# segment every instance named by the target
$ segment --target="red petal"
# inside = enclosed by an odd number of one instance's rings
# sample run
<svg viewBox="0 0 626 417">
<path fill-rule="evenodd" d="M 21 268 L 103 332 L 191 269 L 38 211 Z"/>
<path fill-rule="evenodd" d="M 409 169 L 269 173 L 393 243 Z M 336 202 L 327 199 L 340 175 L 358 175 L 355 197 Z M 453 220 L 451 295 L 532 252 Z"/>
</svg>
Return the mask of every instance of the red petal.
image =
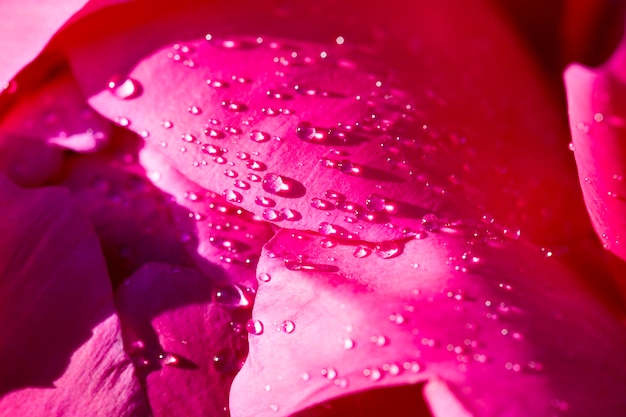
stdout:
<svg viewBox="0 0 626 417">
<path fill-rule="evenodd" d="M 0 376 L 0 416 L 97 415 L 139 415 L 147 411 L 142 391 L 133 375 L 134 371 L 123 350 L 109 282 L 97 239 L 88 221 L 66 191 L 56 188 L 27 191 L 17 188 L 4 178 L 0 178 L 0 205 L 3 214 L 0 229 L 0 301 L 3 310 L 0 316 L 0 355 L 4 361 Z"/>
<path fill-rule="evenodd" d="M 333 397 L 372 388 L 428 381 L 425 396 L 436 416 L 553 416 L 562 413 L 582 417 L 592 415 L 621 416 L 625 413 L 626 363 L 622 353 L 626 347 L 626 337 L 621 324 L 604 307 L 577 284 L 577 277 L 553 260 L 524 245 L 440 235 L 383 248 L 338 241 L 329 246 L 320 236 L 282 231 L 268 245 L 257 270 L 272 277 L 261 282 L 252 317 L 264 325 L 262 334 L 250 335 L 250 356 L 234 382 L 231 397 L 232 416 L 284 416 Z"/>
</svg>

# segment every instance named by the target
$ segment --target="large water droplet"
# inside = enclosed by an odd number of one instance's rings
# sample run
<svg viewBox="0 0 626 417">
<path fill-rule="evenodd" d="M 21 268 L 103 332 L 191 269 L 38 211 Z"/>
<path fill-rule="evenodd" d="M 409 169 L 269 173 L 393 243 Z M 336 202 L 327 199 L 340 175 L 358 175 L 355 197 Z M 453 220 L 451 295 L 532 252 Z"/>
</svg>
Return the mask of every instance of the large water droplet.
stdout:
<svg viewBox="0 0 626 417">
<path fill-rule="evenodd" d="M 402 247 L 399 243 L 395 242 L 384 242 L 377 245 L 375 251 L 376 255 L 383 259 L 387 259 L 392 258 L 401 254 Z"/>
<path fill-rule="evenodd" d="M 283 194 L 288 194 L 290 189 L 288 182 L 285 177 L 278 174 L 273 173 L 269 173 L 264 176 L 262 183 L 262 186 L 265 191 L 278 195 Z"/>
<path fill-rule="evenodd" d="M 135 98 L 142 94 L 142 87 L 140 83 L 135 79 L 129 78 L 113 77 L 108 83 L 108 87 L 111 92 L 118 98 L 126 100 Z"/>
<path fill-rule="evenodd" d="M 322 130 L 317 129 L 308 123 L 300 123 L 296 129 L 296 136 L 300 139 L 306 141 L 314 141 L 318 142 L 323 140 L 326 137 Z"/>
<path fill-rule="evenodd" d="M 221 194 L 226 198 L 227 201 L 237 203 L 241 203 L 243 200 L 243 196 L 239 192 L 232 190 L 223 190 L 225 191 Z"/>
</svg>

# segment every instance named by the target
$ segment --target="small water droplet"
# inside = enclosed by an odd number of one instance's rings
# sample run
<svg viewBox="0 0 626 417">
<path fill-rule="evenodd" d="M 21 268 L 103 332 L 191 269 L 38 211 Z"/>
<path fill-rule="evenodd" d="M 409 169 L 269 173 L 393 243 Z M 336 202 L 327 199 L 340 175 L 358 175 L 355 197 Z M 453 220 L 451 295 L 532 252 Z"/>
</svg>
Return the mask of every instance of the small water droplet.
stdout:
<svg viewBox="0 0 626 417">
<path fill-rule="evenodd" d="M 236 191 L 226 189 L 222 194 L 226 199 L 227 201 L 231 202 L 240 203 L 244 200 L 242 194 Z"/>
<path fill-rule="evenodd" d="M 323 239 L 320 243 L 320 245 L 324 248 L 332 248 L 336 246 L 337 246 L 337 242 L 331 239 Z"/>
<path fill-rule="evenodd" d="M 191 106 L 187 108 L 188 112 L 193 115 L 197 115 L 201 114 L 201 109 L 198 107 L 194 105 L 195 106 Z"/>
<path fill-rule="evenodd" d="M 355 344 L 354 340 L 349 338 L 345 338 L 342 343 L 342 347 L 346 350 L 350 350 L 354 348 Z"/>
<path fill-rule="evenodd" d="M 114 122 L 123 127 L 127 127 L 130 125 L 130 121 L 128 118 L 124 117 L 115 117 L 114 120 Z"/>
<path fill-rule="evenodd" d="M 363 375 L 367 378 L 373 381 L 377 381 L 381 379 L 383 375 L 381 370 L 378 368 L 367 368 L 363 370 Z"/>
<path fill-rule="evenodd" d="M 373 212 L 381 212 L 386 210 L 387 205 L 386 200 L 382 197 L 376 194 L 371 194 L 366 200 L 365 205 L 367 209 Z"/>
<path fill-rule="evenodd" d="M 293 221 L 299 220 L 301 217 L 300 213 L 295 210 L 288 208 L 281 208 L 281 213 L 286 220 Z"/>
<path fill-rule="evenodd" d="M 108 83 L 108 87 L 111 92 L 117 97 L 121 99 L 127 100 L 135 98 L 142 94 L 142 87 L 140 83 L 136 80 L 132 78 L 128 78 L 114 77 Z"/>
<path fill-rule="evenodd" d="M 323 129 L 319 129 L 314 127 L 309 123 L 304 122 L 299 124 L 296 129 L 296 136 L 300 139 L 305 141 L 314 142 L 321 142 L 326 138 L 326 134 Z"/>
<path fill-rule="evenodd" d="M 206 82 L 208 86 L 215 88 L 225 88 L 229 86 L 227 82 L 226 81 L 211 79 L 207 79 Z"/>
<path fill-rule="evenodd" d="M 383 335 L 375 335 L 371 337 L 370 340 L 373 344 L 379 347 L 381 347 L 386 346 L 389 342 L 387 338 Z"/>
<path fill-rule="evenodd" d="M 246 329 L 249 334 L 257 335 L 261 335 L 263 332 L 263 324 L 262 322 L 258 320 L 250 319 L 246 324 Z"/>
<path fill-rule="evenodd" d="M 289 320 L 286 320 L 281 323 L 281 330 L 285 333 L 289 334 L 293 333 L 295 329 L 295 325 L 293 321 Z"/>
<path fill-rule="evenodd" d="M 217 130 L 213 128 L 208 128 L 204 130 L 205 135 L 211 138 L 216 139 L 221 139 L 225 137 L 225 134 L 221 131 Z"/>
<path fill-rule="evenodd" d="M 253 160 L 249 160 L 248 162 L 247 160 L 246 167 L 248 168 L 255 171 L 262 171 L 266 169 L 266 165 L 261 162 Z"/>
<path fill-rule="evenodd" d="M 250 188 L 250 184 L 242 180 L 238 179 L 233 181 L 233 185 L 238 188 L 241 189 L 246 190 Z"/>
<path fill-rule="evenodd" d="M 263 218 L 268 221 L 275 221 L 280 220 L 282 216 L 280 212 L 274 209 L 268 208 L 263 211 Z"/>
<path fill-rule="evenodd" d="M 334 208 L 332 204 L 325 200 L 315 197 L 310 200 L 311 207 L 322 210 L 331 210 Z"/>
<path fill-rule="evenodd" d="M 184 133 L 186 134 L 181 135 L 181 139 L 186 142 L 189 143 L 193 143 L 197 141 L 196 137 L 193 135 L 189 133 Z"/>
<path fill-rule="evenodd" d="M 320 370 L 320 374 L 324 377 L 330 380 L 332 380 L 336 378 L 338 374 L 337 375 L 337 371 L 333 368 L 324 368 Z"/>
<path fill-rule="evenodd" d="M 173 127 L 173 123 L 171 121 L 167 120 L 164 120 L 160 122 L 161 126 L 166 129 L 171 129 Z"/>
<path fill-rule="evenodd" d="M 384 242 L 376 245 L 375 251 L 376 255 L 383 259 L 388 259 L 397 256 L 401 253 L 401 247 L 399 243 L 391 241 L 393 242 Z"/>
<path fill-rule="evenodd" d="M 269 133 L 260 131 L 258 130 L 254 130 L 250 132 L 249 136 L 252 141 L 259 143 L 266 142 L 270 140 L 271 139 L 271 135 Z"/>
<path fill-rule="evenodd" d="M 275 201 L 264 196 L 258 196 L 256 197 L 255 198 L 255 203 L 258 205 L 265 207 L 273 207 L 276 205 Z"/>
<path fill-rule="evenodd" d="M 353 253 L 354 257 L 358 258 L 362 258 L 366 257 L 371 254 L 372 250 L 366 247 L 360 246 L 361 247 L 357 247 Z"/>
<path fill-rule="evenodd" d="M 245 104 L 241 103 L 231 100 L 225 100 L 221 102 L 221 106 L 226 109 L 232 112 L 241 112 L 247 110 L 247 106 Z"/>
<path fill-rule="evenodd" d="M 350 161 L 344 159 L 336 164 L 336 165 L 340 172 L 350 175 L 360 175 L 362 171 L 362 170 L 358 165 L 354 164 Z"/>
<path fill-rule="evenodd" d="M 267 273 L 260 273 L 258 276 L 258 280 L 262 282 L 266 282 L 266 283 L 270 281 L 271 280 L 271 276 Z"/>
</svg>

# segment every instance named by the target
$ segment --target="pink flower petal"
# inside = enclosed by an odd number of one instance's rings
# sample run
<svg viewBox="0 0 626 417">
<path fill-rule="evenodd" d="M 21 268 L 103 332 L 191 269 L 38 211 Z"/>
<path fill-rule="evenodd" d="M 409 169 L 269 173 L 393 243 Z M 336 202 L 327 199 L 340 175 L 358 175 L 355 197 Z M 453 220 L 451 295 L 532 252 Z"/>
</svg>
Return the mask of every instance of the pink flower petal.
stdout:
<svg viewBox="0 0 626 417">
<path fill-rule="evenodd" d="M 0 206 L 3 212 L 0 228 L 0 303 L 2 310 L 0 317 L 0 355 L 4 361 L 0 374 L 0 416 L 97 415 L 115 415 L 126 416 L 141 415 L 147 411 L 143 392 L 133 374 L 134 370 L 123 350 L 119 326 L 115 313 L 109 280 L 97 240 L 86 217 L 66 191 L 59 188 L 49 188 L 32 191 L 21 190 L 0 176 Z"/>
<path fill-rule="evenodd" d="M 550 100 L 520 47 L 491 10 L 478 4 L 468 7 L 452 2 L 448 4 L 392 4 L 383 12 L 377 7 L 364 7 L 314 5 L 282 9 L 265 7 L 205 9 L 201 7 L 149 18 L 145 25 L 73 48 L 70 52 L 73 68 L 96 110 L 138 133 L 147 132 L 147 141 L 169 157 L 181 173 L 204 188 L 230 196 L 232 202 L 280 226 L 318 231 L 326 223 L 343 235 L 375 241 L 402 237 L 407 230 L 423 230 L 423 215 L 435 214 L 442 223 L 473 221 L 484 217 L 492 229 L 513 236 L 519 228 L 532 239 L 554 243 L 585 234 L 588 227 L 561 140 L 565 136 Z M 127 95 L 105 88 L 111 79 L 121 79 L 141 87 L 141 93 Z M 256 203 L 257 196 L 276 200 L 274 212 Z M 244 187 L 238 189 L 232 178 L 222 174 L 226 168 L 236 172 Z M 320 43 L 282 41 L 280 37 L 309 39 Z M 349 8 L 350 23 L 336 17 L 349 12 L 341 7 Z M 370 203 L 380 197 L 389 204 Z M 238 33 L 252 33 L 254 37 L 240 37 Z M 371 27 L 385 28 L 372 34 Z"/>
<path fill-rule="evenodd" d="M 376 387 L 428 382 L 424 393 L 435 416 L 587 416 L 591 415 L 620 416 L 626 412 L 626 364 L 623 353 L 626 341 L 622 325 L 602 305 L 577 284 L 578 278 L 551 258 L 519 243 L 471 240 L 455 236 L 438 235 L 380 248 L 340 240 L 328 245 L 321 236 L 283 230 L 268 245 L 256 271 L 269 277 L 260 283 L 254 309 L 249 358 L 235 380 L 231 393 L 232 416 L 285 416 L 328 399 Z"/>
<path fill-rule="evenodd" d="M 214 280 L 201 275 L 194 269 L 164 264 L 147 264 L 119 287 L 116 294 L 116 300 L 124 330 L 125 344 L 133 356 L 140 376 L 144 379 L 148 396 L 154 416 L 228 416 L 228 393 L 233 378 L 247 352 L 247 339 L 238 321 L 248 319 L 251 293 L 240 292 L 242 299 L 229 298 L 230 305 L 216 295 L 219 289 Z M 234 296 L 244 289 L 240 287 L 232 286 L 220 290 Z M 219 303 L 212 302 L 218 297 Z"/>
<path fill-rule="evenodd" d="M 569 113 L 572 136 L 572 146 L 578 167 L 579 178 L 588 211 L 595 229 L 605 248 L 623 260 L 626 260 L 626 246 L 623 241 L 626 236 L 626 150 L 624 143 L 624 121 L 626 97 L 624 91 L 626 80 L 624 69 L 624 58 L 626 51 L 626 42 L 622 43 L 607 63 L 596 69 L 592 69 L 577 65 L 570 66 L 565 73 L 565 79 L 568 96 Z M 626 285 L 623 279 L 620 279 L 622 286 Z"/>
</svg>

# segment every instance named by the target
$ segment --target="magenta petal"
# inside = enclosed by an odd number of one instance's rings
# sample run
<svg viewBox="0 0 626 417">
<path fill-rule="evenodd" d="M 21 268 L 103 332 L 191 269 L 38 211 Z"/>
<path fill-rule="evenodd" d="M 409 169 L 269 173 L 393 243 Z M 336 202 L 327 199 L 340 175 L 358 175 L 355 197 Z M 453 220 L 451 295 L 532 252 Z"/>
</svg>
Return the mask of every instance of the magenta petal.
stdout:
<svg viewBox="0 0 626 417">
<path fill-rule="evenodd" d="M 140 151 L 139 157 L 141 165 L 147 170 L 147 175 L 159 189 L 171 196 L 173 203 L 172 217 L 179 231 L 181 239 L 190 254 L 195 258 L 195 265 L 209 275 L 214 275 L 213 263 L 219 263 L 226 273 L 226 277 L 213 276 L 217 280 L 233 282 L 255 287 L 254 270 L 263 245 L 273 236 L 272 227 L 257 217 L 228 202 L 224 198 L 197 185 L 181 174 L 164 155 L 147 146 Z"/>
<path fill-rule="evenodd" d="M 622 259 L 626 260 L 626 184 L 626 138 L 624 118 L 626 114 L 626 72 L 624 68 L 624 55 L 626 51 L 624 40 L 610 61 L 595 70 L 578 65 L 572 65 L 565 73 L 565 80 L 567 89 L 572 142 L 578 168 L 579 177 L 588 211 L 596 231 L 605 248 Z"/>
<path fill-rule="evenodd" d="M 470 8 L 454 1 L 442 5 L 424 2 L 409 5 L 390 4 L 384 13 L 377 7 L 308 5 L 279 12 L 274 6 L 198 8 L 154 18 L 143 27 L 121 32 L 70 50 L 72 67 L 95 108 L 106 116 L 146 137 L 146 141 L 169 157 L 181 173 L 204 188 L 229 196 L 232 202 L 280 226 L 317 231 L 323 222 L 334 226 L 341 234 L 373 241 L 396 238 L 423 227 L 423 216 L 434 213 L 443 223 L 482 218 L 508 235 L 515 235 L 518 227 L 531 238 L 551 243 L 587 233 L 583 208 L 579 201 L 561 140 L 565 136 L 547 93 L 514 38 L 487 5 L 474 4 Z M 111 79 L 119 79 L 142 88 L 140 93 L 130 95 L 106 88 Z M 267 197 L 277 202 L 272 211 L 256 203 L 256 197 Z M 350 23 L 329 23 L 325 17 L 351 15 Z M 238 174 L 239 183 L 222 173 L 227 167 Z M 364 28 L 388 27 L 382 36 Z M 381 198 L 389 204 L 370 203 Z M 293 41 L 303 39 L 318 43 Z"/>
<path fill-rule="evenodd" d="M 144 378 L 148 396 L 154 416 L 228 416 L 228 392 L 234 375 L 247 351 L 247 338 L 235 326 L 238 316 L 247 316 L 246 310 L 238 311 L 235 305 L 219 305 L 213 302 L 214 292 L 217 288 L 213 280 L 201 275 L 194 269 L 164 264 L 147 264 L 117 289 L 116 300 L 124 330 L 125 344 L 133 357 L 140 375 Z"/>
<path fill-rule="evenodd" d="M 105 265 L 97 239 L 87 219 L 65 189 L 51 188 L 29 191 L 21 190 L 0 176 L 0 206 L 3 212 L 0 227 L 0 301 L 2 312 L 0 319 L 0 355 L 4 361 L 0 373 L 0 416 L 97 415 L 139 415 L 146 411 L 144 398 L 130 362 L 124 353 Z"/>
<path fill-rule="evenodd" d="M 442 235 L 379 247 L 336 241 L 330 244 L 322 237 L 283 230 L 268 244 L 257 270 L 262 280 L 254 306 L 249 358 L 235 380 L 231 393 L 232 416 L 285 416 L 330 398 L 377 387 L 426 382 L 425 396 L 436 416 L 538 416 L 567 415 L 581 417 L 596 415 L 619 417 L 626 412 L 626 362 L 624 356 L 626 340 L 622 325 L 602 305 L 577 284 L 577 277 L 540 251 L 515 243 L 482 242 Z"/>
</svg>

